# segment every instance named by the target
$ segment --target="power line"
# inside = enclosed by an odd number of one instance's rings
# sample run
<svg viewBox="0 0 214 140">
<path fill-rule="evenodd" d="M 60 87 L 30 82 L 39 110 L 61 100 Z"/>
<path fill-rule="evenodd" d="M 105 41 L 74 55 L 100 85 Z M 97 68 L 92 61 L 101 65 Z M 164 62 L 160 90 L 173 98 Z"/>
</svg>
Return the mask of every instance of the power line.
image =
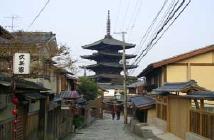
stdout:
<svg viewBox="0 0 214 140">
<path fill-rule="evenodd" d="M 131 16 L 130 20 L 126 29 L 127 32 L 129 29 L 133 29 L 134 28 L 137 17 L 140 12 L 140 11 L 142 4 L 142 0 L 136 0 L 135 7 L 134 5 L 134 10 Z M 133 24 L 132 22 L 133 20 Z"/>
<path fill-rule="evenodd" d="M 151 47 L 150 47 L 145 55 L 147 54 L 149 50 L 151 50 L 152 47 L 157 44 L 158 41 L 162 38 L 165 33 L 173 24 L 177 19 L 183 12 L 187 7 L 190 3 L 192 1 L 190 0 L 189 1 L 179 13 L 173 20 L 169 25 L 162 33 L 158 39 L 153 43 Z"/>
<path fill-rule="evenodd" d="M 153 20 L 151 24 L 148 28 L 146 32 L 143 36 L 139 44 L 139 46 L 142 46 L 143 45 L 148 37 L 148 36 L 150 33 L 155 23 L 163 10 L 166 5 L 166 4 L 168 1 L 169 0 L 165 0 L 162 6 L 161 7 L 161 8 L 158 12 L 154 19 Z M 141 51 L 140 52 L 138 48 L 137 51 L 139 52 L 138 55 L 139 55 L 135 60 L 133 64 L 136 63 L 141 56 L 144 51 L 146 51 L 146 48 L 144 49 Z M 143 41 L 143 44 L 142 43 Z"/>
<path fill-rule="evenodd" d="M 47 2 L 45 4 L 36 16 L 33 20 L 28 27 L 28 29 L 32 26 L 39 17 L 43 11 L 44 11 L 48 4 L 49 4 L 50 0 L 47 0 Z"/>
<path fill-rule="evenodd" d="M 160 28 L 159 29 L 155 34 L 155 35 L 152 39 L 147 45 L 146 47 L 137 58 L 135 62 L 138 62 L 138 58 L 139 60 L 143 54 L 150 46 L 153 42 L 158 36 L 162 31 L 164 28 L 174 16 L 177 12 L 182 6 L 184 4 L 185 0 L 183 0 L 180 5 L 176 8 L 172 15 L 168 18 L 167 19 L 164 23 L 162 27 Z"/>
<path fill-rule="evenodd" d="M 115 24 L 115 28 L 117 28 L 117 26 L 118 22 L 121 9 L 121 7 L 122 3 L 121 5 L 122 0 L 120 0 L 118 5 L 119 9 L 118 7 L 118 13 L 116 17 Z"/>
<path fill-rule="evenodd" d="M 124 14 L 123 18 L 124 16 L 122 23 L 124 25 L 120 26 L 122 27 L 122 30 L 124 30 L 126 18 L 127 18 L 127 14 L 129 10 L 130 6 L 130 4 L 131 0 L 128 0 L 128 4 L 125 10 Z"/>
<path fill-rule="evenodd" d="M 152 22 L 148 28 L 147 29 L 145 34 L 144 32 L 144 36 L 142 33 L 143 36 L 139 43 L 139 44 L 136 49 L 135 53 L 136 53 L 138 57 L 136 58 L 132 64 L 133 66 L 139 58 L 138 58 L 140 54 L 140 53 L 145 51 L 145 49 L 142 50 L 142 49 L 138 47 L 143 46 L 152 30 L 153 30 L 153 26 L 154 26 L 158 18 L 164 9 L 168 1 L 169 0 L 165 0 L 163 4 L 153 20 L 152 21 Z M 129 73 L 133 73 L 135 70 L 135 69 L 133 69 L 129 71 L 131 72 Z M 166 9 L 169 10 L 170 10 L 170 6 L 169 8 Z"/>
<path fill-rule="evenodd" d="M 182 7 L 185 2 L 185 0 L 183 0 L 180 4 L 176 9 L 174 7 L 173 10 L 175 12 L 171 13 L 173 12 L 170 12 L 170 15 L 169 15 L 164 23 L 164 24 L 156 33 L 155 37 L 153 37 L 153 38 L 147 45 L 146 50 L 145 48 L 143 53 L 142 51 L 139 58 L 138 56 L 138 60 L 134 62 L 137 64 L 139 64 L 141 62 L 142 58 L 146 56 L 148 53 L 157 43 L 163 36 L 165 33 L 173 24 L 177 19 L 183 12 L 187 7 L 190 4 L 191 0 L 188 1 L 188 2 L 181 10 L 179 9 Z M 165 26 L 169 23 L 172 18 L 174 20 L 168 25 L 168 27 L 162 32 L 163 28 L 164 30 L 164 26 Z M 180 12 L 177 15 L 174 19 L 173 18 L 175 15 L 179 10 L 180 10 Z M 158 33 L 159 35 L 161 32 L 161 34 L 158 38 Z"/>
<path fill-rule="evenodd" d="M 163 10 L 166 5 L 166 4 L 168 1 L 169 0 L 165 0 L 161 8 L 158 12 L 154 19 L 153 20 L 151 24 L 148 28 L 146 32 L 143 36 L 141 40 L 140 41 L 139 46 L 140 46 L 145 43 L 145 42 L 148 37 L 148 36 L 152 29 L 155 23 Z"/>
</svg>

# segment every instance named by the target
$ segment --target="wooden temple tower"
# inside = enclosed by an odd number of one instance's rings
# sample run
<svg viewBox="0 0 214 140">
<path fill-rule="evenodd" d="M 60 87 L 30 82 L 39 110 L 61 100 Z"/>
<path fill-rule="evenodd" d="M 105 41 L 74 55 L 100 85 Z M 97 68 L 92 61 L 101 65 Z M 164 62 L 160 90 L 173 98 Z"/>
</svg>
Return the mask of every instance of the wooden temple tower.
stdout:
<svg viewBox="0 0 214 140">
<path fill-rule="evenodd" d="M 110 27 L 110 14 L 108 10 L 107 29 L 107 33 L 104 38 L 93 43 L 81 47 L 84 49 L 95 50 L 98 52 L 91 54 L 93 55 L 88 55 L 80 56 L 84 59 L 88 59 L 96 61 L 98 63 L 91 65 L 85 66 L 84 68 L 91 70 L 95 72 L 95 75 L 91 76 L 91 78 L 95 79 L 98 83 L 102 84 L 106 84 L 110 86 L 114 86 L 116 89 L 115 85 L 122 85 L 123 78 L 124 77 L 120 74 L 123 69 L 123 64 L 119 63 L 122 58 L 122 52 L 118 52 L 122 50 L 124 45 L 126 50 L 135 47 L 135 45 L 134 44 L 126 43 L 122 41 L 115 39 L 111 36 Z M 126 54 L 124 58 L 129 59 L 136 57 L 136 55 L 130 55 Z M 128 69 L 132 69 L 138 67 L 135 65 L 126 65 L 127 70 Z"/>
</svg>

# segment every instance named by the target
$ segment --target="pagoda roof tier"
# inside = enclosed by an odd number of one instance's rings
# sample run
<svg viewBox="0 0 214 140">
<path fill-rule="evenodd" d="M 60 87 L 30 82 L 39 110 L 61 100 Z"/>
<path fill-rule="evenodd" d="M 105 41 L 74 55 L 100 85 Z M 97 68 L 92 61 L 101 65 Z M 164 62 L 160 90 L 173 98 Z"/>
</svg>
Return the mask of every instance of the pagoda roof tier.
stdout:
<svg viewBox="0 0 214 140">
<path fill-rule="evenodd" d="M 103 78 L 116 79 L 122 79 L 125 77 L 123 75 L 117 74 L 110 74 L 106 73 L 104 74 L 100 74 L 88 76 L 91 78 Z M 129 76 L 126 78 L 131 79 L 136 78 L 133 76 Z"/>
<path fill-rule="evenodd" d="M 99 68 L 103 69 L 102 68 L 106 67 L 119 68 L 123 69 L 123 65 L 122 64 L 112 63 L 98 63 L 100 64 L 95 64 L 86 66 L 85 68 L 90 69 Z M 137 65 L 126 65 L 127 70 L 128 69 L 132 69 L 137 67 Z"/>
<path fill-rule="evenodd" d="M 123 79 L 123 75 L 113 74 L 99 74 L 90 76 L 92 78 L 103 78 L 116 79 Z"/>
<path fill-rule="evenodd" d="M 94 53 L 91 55 L 87 55 L 81 56 L 81 58 L 88 59 L 92 59 L 93 60 L 98 59 L 102 56 L 108 57 L 108 56 L 112 58 L 118 58 L 122 59 L 122 53 L 116 53 L 102 52 L 97 52 L 99 53 Z M 136 57 L 136 55 L 134 55 L 126 54 L 125 58 L 126 56 L 126 59 L 130 59 Z"/>
<path fill-rule="evenodd" d="M 83 46 L 81 47 L 84 49 L 98 50 L 109 49 L 122 50 L 123 48 L 124 45 L 125 47 L 125 49 L 129 49 L 135 47 L 135 44 L 126 43 L 122 41 L 115 39 L 114 38 L 110 36 L 106 36 L 105 38 L 95 42 L 94 43 Z"/>
</svg>

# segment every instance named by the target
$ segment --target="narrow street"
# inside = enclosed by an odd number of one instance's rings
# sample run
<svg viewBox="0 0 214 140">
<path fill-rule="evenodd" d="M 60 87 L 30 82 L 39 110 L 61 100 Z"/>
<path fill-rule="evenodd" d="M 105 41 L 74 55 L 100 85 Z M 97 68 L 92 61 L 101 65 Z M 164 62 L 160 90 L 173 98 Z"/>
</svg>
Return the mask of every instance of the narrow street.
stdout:
<svg viewBox="0 0 214 140">
<path fill-rule="evenodd" d="M 124 127 L 123 121 L 123 117 L 121 117 L 121 120 L 112 120 L 110 114 L 103 114 L 105 115 L 103 120 L 98 120 L 93 123 L 90 127 L 83 129 L 79 130 L 74 136 L 71 136 L 64 139 L 65 140 L 141 140 L 143 139 L 129 132 L 126 127 Z"/>
</svg>

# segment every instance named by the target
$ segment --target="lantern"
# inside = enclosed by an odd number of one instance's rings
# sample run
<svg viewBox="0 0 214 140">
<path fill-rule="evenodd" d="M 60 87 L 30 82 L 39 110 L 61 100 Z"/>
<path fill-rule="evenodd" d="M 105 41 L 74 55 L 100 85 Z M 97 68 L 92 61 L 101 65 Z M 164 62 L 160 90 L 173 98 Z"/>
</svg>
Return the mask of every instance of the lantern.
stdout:
<svg viewBox="0 0 214 140">
<path fill-rule="evenodd" d="M 17 114 L 17 109 L 13 109 L 12 112 L 12 113 L 15 117 Z"/>
<path fill-rule="evenodd" d="M 13 125 L 16 125 L 18 121 L 16 119 L 13 121 Z"/>
<path fill-rule="evenodd" d="M 18 130 L 16 129 L 14 127 L 13 132 L 16 132 Z"/>
<path fill-rule="evenodd" d="M 15 96 L 12 98 L 12 103 L 15 105 L 17 105 L 19 102 L 18 98 Z"/>
</svg>

